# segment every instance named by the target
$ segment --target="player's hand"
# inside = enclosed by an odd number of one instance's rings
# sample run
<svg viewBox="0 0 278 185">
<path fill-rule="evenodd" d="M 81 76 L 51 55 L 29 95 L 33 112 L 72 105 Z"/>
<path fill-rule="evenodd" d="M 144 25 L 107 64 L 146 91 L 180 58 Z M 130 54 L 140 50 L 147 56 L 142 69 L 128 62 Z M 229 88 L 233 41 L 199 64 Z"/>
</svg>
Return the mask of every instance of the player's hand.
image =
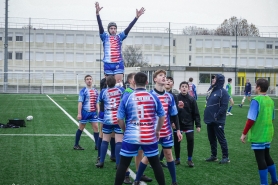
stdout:
<svg viewBox="0 0 278 185">
<path fill-rule="evenodd" d="M 178 143 L 179 142 L 182 140 L 183 136 L 180 131 L 181 130 L 177 130 Z"/>
<path fill-rule="evenodd" d="M 95 4 L 96 12 L 96 13 L 98 16 L 100 11 L 103 7 L 100 8 L 99 3 L 97 1 Z"/>
<path fill-rule="evenodd" d="M 200 132 L 201 129 L 202 128 L 198 127 L 196 128 L 197 132 Z"/>
<path fill-rule="evenodd" d="M 80 114 L 78 114 L 77 117 L 78 120 L 81 120 L 82 119 L 82 115 Z"/>
<path fill-rule="evenodd" d="M 176 129 L 175 124 L 173 122 L 171 126 L 172 126 L 172 129 Z"/>
<path fill-rule="evenodd" d="M 160 137 L 160 132 L 158 131 L 156 131 L 156 136 L 158 141 Z"/>
<path fill-rule="evenodd" d="M 242 143 L 246 143 L 245 142 L 246 135 L 242 134 L 240 139 Z"/>
<path fill-rule="evenodd" d="M 138 11 L 136 8 L 136 16 L 137 20 L 143 13 L 144 15 L 145 9 L 143 7 Z"/>
<path fill-rule="evenodd" d="M 184 103 L 181 101 L 178 102 L 178 107 L 181 108 L 185 107 L 184 106 Z"/>
</svg>

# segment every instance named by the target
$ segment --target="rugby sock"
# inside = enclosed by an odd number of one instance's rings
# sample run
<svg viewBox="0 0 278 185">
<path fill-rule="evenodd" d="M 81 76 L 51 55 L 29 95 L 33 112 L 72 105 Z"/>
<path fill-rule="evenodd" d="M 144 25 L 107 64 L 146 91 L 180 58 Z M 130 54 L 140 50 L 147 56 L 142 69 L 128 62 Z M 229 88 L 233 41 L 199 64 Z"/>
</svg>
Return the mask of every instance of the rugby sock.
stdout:
<svg viewBox="0 0 278 185">
<path fill-rule="evenodd" d="M 163 161 L 164 155 L 163 148 L 160 153 L 160 158 L 159 156 L 160 161 Z"/>
<path fill-rule="evenodd" d="M 274 164 L 270 166 L 268 166 L 268 172 L 270 173 L 271 177 L 272 183 L 274 183 L 278 182 L 276 171 L 276 165 Z"/>
<path fill-rule="evenodd" d="M 110 143 L 111 153 L 111 157 L 115 157 L 115 138 L 111 138 Z"/>
<path fill-rule="evenodd" d="M 116 163 L 116 165 L 118 165 L 120 161 L 120 151 L 122 146 L 122 142 L 117 142 L 115 148 Z"/>
<path fill-rule="evenodd" d="M 82 132 L 79 128 L 76 133 L 75 144 L 75 146 L 79 145 L 79 143 Z"/>
<path fill-rule="evenodd" d="M 261 185 L 268 185 L 268 169 L 264 169 L 266 170 L 259 170 L 260 180 Z"/>
<path fill-rule="evenodd" d="M 141 162 L 140 161 L 139 167 L 137 172 L 135 181 L 140 181 L 141 178 L 147 166 L 147 165 Z"/>
<path fill-rule="evenodd" d="M 97 146 L 98 141 L 99 137 L 99 132 L 94 132 L 95 145 Z"/>
<path fill-rule="evenodd" d="M 97 144 L 98 150 L 98 157 L 100 157 L 101 149 L 102 138 L 99 137 Z"/>
<path fill-rule="evenodd" d="M 231 112 L 232 106 L 230 106 L 228 110 L 228 112 Z"/>
<path fill-rule="evenodd" d="M 176 172 L 175 165 L 174 161 L 170 162 L 167 162 L 168 169 L 170 173 L 172 180 L 172 182 L 176 182 Z"/>
<path fill-rule="evenodd" d="M 189 157 L 188 155 L 188 161 L 192 161 L 192 157 Z"/>
<path fill-rule="evenodd" d="M 129 176 L 130 174 L 130 172 L 128 170 L 125 174 L 125 176 Z"/>
<path fill-rule="evenodd" d="M 105 161 L 105 157 L 107 152 L 108 146 L 108 142 L 106 141 L 102 141 L 101 146 L 100 158 L 100 162 L 103 163 Z"/>
</svg>

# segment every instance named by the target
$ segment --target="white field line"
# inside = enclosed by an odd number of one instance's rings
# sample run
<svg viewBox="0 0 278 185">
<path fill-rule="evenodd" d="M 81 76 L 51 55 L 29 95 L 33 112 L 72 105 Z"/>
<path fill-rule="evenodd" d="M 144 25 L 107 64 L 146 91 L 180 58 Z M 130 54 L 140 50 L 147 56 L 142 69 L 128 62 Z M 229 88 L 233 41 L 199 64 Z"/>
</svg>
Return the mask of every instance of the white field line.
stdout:
<svg viewBox="0 0 278 185">
<path fill-rule="evenodd" d="M 46 96 L 59 108 L 78 126 L 79 126 L 79 123 L 71 116 L 58 104 L 50 97 L 47 94 Z M 93 135 L 89 133 L 85 128 L 84 131 L 95 143 L 95 141 Z M 136 174 L 129 168 L 130 176 L 134 179 L 136 178 Z M 107 153 L 110 157 L 111 156 L 111 152 L 108 148 Z M 141 181 L 140 184 L 143 185 L 147 185 L 147 184 Z"/>
<path fill-rule="evenodd" d="M 37 136 L 41 137 L 39 136 L 54 137 L 73 137 L 76 135 L 74 134 L 0 134 L 0 136 Z M 87 135 L 83 135 L 81 136 L 87 137 Z"/>
</svg>

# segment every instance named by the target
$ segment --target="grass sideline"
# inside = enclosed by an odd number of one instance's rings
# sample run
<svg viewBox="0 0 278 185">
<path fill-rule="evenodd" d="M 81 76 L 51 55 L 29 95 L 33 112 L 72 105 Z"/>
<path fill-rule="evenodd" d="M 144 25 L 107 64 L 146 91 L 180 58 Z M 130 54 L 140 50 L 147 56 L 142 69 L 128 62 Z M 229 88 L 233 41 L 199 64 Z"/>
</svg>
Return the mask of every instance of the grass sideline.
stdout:
<svg viewBox="0 0 278 185">
<path fill-rule="evenodd" d="M 0 185 L 7 185 L 16 184 L 20 185 L 63 184 L 78 184 L 109 185 L 113 184 L 116 171 L 115 164 L 106 157 L 105 166 L 103 169 L 98 169 L 94 166 L 97 153 L 94 149 L 94 142 L 83 133 L 80 142 L 81 146 L 86 149 L 83 151 L 75 151 L 72 149 L 74 142 L 74 137 L 77 127 L 59 108 L 44 95 L 14 94 L 1 94 L 0 99 L 0 122 L 5 123 L 11 118 L 25 118 L 29 115 L 33 115 L 35 120 L 26 122 L 28 127 L 16 129 L 0 129 L 0 152 L 2 157 L 0 170 L 1 178 Z M 225 165 L 221 165 L 215 162 L 209 163 L 204 161 L 210 154 L 210 149 L 206 131 L 206 127 L 203 121 L 203 113 L 205 102 L 205 97 L 199 97 L 198 102 L 199 109 L 201 114 L 202 126 L 200 133 L 195 132 L 195 144 L 193 156 L 193 160 L 195 164 L 195 168 L 189 168 L 186 164 L 187 157 L 185 136 L 181 146 L 181 164 L 176 167 L 178 183 L 183 185 L 185 184 L 196 185 L 194 184 L 210 185 L 219 184 L 224 185 L 251 184 L 249 185 L 259 184 L 259 177 L 254 155 L 250 147 L 250 143 L 242 144 L 239 139 L 245 123 L 248 109 L 248 102 L 246 99 L 245 106 L 241 109 L 236 105 L 241 102 L 241 97 L 234 97 L 235 105 L 232 110 L 233 116 L 228 116 L 225 129 L 229 150 L 230 164 Z M 77 108 L 77 95 L 48 95 L 55 101 L 68 113 L 74 118 L 76 118 Z M 278 150 L 278 131 L 277 120 L 274 120 L 275 134 L 271 147 L 271 154 L 275 162 L 278 163 L 278 155 L 276 151 Z M 171 184 L 171 180 L 168 170 L 164 169 L 167 184 Z M 151 168 L 147 168 L 145 174 L 153 178 L 154 176 Z M 131 169 L 135 171 L 134 159 L 131 165 Z M 91 125 L 89 125 L 85 128 L 92 133 Z M 274 97 L 275 104 L 278 105 L 278 100 Z M 219 159 L 221 156 L 221 151 L 218 145 L 219 153 Z M 157 184 L 154 181 L 147 184 Z M 46 134 L 52 134 L 47 137 Z"/>
</svg>

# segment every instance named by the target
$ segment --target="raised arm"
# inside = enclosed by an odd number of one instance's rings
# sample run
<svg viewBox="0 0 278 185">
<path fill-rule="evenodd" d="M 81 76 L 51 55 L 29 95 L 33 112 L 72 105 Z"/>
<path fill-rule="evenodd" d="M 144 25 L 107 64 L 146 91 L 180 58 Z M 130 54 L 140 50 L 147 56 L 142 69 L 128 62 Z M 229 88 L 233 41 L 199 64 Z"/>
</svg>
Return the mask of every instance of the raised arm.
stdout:
<svg viewBox="0 0 278 185">
<path fill-rule="evenodd" d="M 134 19 L 124 31 L 125 35 L 128 35 L 129 32 L 132 28 L 141 15 L 144 14 L 145 9 L 143 7 L 138 11 L 136 8 L 136 17 Z"/>
<path fill-rule="evenodd" d="M 104 29 L 102 23 L 102 21 L 101 21 L 99 13 L 100 11 L 103 7 L 100 7 L 98 2 L 95 3 L 96 12 L 97 20 L 99 28 L 99 33 L 102 34 L 104 33 Z"/>
</svg>

